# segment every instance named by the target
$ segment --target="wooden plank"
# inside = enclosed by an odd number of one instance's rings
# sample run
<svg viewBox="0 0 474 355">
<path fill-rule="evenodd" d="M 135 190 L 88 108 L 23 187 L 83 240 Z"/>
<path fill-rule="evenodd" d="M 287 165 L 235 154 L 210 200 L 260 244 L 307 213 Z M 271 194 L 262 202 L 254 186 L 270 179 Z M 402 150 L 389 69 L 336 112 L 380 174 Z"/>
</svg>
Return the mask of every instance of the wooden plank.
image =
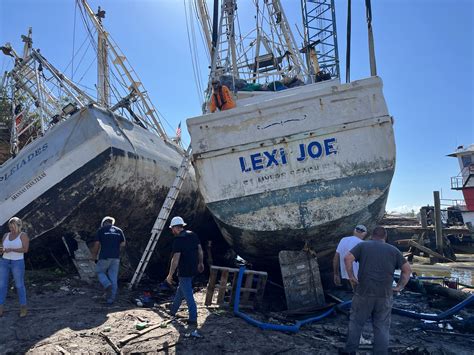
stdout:
<svg viewBox="0 0 474 355">
<path fill-rule="evenodd" d="M 264 293 L 267 279 L 267 275 L 264 275 L 259 277 L 259 281 L 257 285 L 257 293 L 254 302 L 255 306 L 257 307 L 262 304 L 263 298 Z"/>
<path fill-rule="evenodd" d="M 245 304 L 249 302 L 249 298 L 250 294 L 249 290 L 251 290 L 252 289 L 254 274 L 252 273 L 246 275 L 245 283 L 243 288 L 241 288 L 241 302 Z"/>
<path fill-rule="evenodd" d="M 99 332 L 99 336 L 100 336 L 106 340 L 106 341 L 113 349 L 116 354 L 120 354 L 121 352 L 120 350 L 114 342 L 105 334 L 101 332 Z"/>
<path fill-rule="evenodd" d="M 217 277 L 217 273 L 218 271 L 212 267 L 211 267 L 210 271 L 210 275 L 207 287 L 205 302 L 205 306 L 206 304 L 208 306 L 212 304 L 212 301 L 215 288 L 215 285 Z"/>
<path fill-rule="evenodd" d="M 218 266 L 213 265 L 212 267 L 211 265 L 211 269 L 220 270 L 226 270 L 229 272 L 237 272 L 237 274 L 240 270 L 236 268 L 230 268 Z M 244 273 L 245 274 L 251 273 L 259 275 L 267 275 L 267 273 L 266 272 L 251 270 L 245 270 Z"/>
<path fill-rule="evenodd" d="M 172 321 L 171 319 L 155 325 L 149 327 L 142 330 L 137 333 L 131 334 L 119 340 L 119 345 L 122 347 L 127 343 L 132 340 L 141 336 L 155 329 L 163 326 L 171 322 Z"/>
<path fill-rule="evenodd" d="M 303 251 L 292 251 L 284 250 L 279 252 L 279 259 L 282 277 L 284 285 L 287 306 L 288 310 L 298 309 L 316 306 L 321 306 L 325 304 L 324 294 L 317 259 L 307 252 Z"/>
<path fill-rule="evenodd" d="M 224 303 L 224 299 L 227 288 L 227 284 L 229 272 L 229 271 L 225 269 L 221 271 L 221 275 L 219 289 L 217 299 L 217 304 L 222 304 Z"/>
<path fill-rule="evenodd" d="M 440 259 L 446 260 L 452 262 L 454 262 L 454 260 L 448 258 L 430 249 L 419 244 L 412 240 L 408 242 L 408 244 L 430 255 Z"/>
</svg>

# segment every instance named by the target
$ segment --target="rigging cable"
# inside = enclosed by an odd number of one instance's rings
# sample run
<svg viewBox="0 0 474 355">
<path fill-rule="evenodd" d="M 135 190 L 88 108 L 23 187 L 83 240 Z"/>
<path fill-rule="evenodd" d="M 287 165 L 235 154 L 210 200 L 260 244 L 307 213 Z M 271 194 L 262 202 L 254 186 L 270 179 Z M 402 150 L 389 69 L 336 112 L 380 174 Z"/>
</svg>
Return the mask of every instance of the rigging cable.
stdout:
<svg viewBox="0 0 474 355">
<path fill-rule="evenodd" d="M 190 13 L 188 17 L 188 15 L 186 0 L 183 0 L 184 8 L 185 12 L 186 24 L 187 35 L 188 41 L 188 45 L 191 58 L 193 74 L 194 76 L 194 80 L 196 85 L 197 95 L 201 102 L 200 103 L 202 106 L 203 101 L 201 98 L 201 91 L 199 80 L 197 75 L 197 71 L 195 59 L 194 55 L 195 53 L 195 47 L 193 51 L 193 46 L 190 33 L 190 26 L 189 22 L 192 22 L 192 14 Z M 192 31 L 194 30 L 193 28 Z"/>
</svg>

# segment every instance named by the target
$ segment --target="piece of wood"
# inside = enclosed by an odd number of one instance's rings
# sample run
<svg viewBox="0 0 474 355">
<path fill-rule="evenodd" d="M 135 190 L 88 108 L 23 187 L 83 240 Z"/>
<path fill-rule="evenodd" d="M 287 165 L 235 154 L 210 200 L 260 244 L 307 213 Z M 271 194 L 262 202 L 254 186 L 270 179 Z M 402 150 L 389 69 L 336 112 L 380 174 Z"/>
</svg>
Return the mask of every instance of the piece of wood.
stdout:
<svg viewBox="0 0 474 355">
<path fill-rule="evenodd" d="M 221 277 L 219 283 L 219 287 L 217 299 L 217 304 L 221 304 L 224 303 L 224 299 L 227 289 L 227 283 L 228 279 L 229 271 L 224 269 L 224 270 L 221 271 Z"/>
<path fill-rule="evenodd" d="M 99 332 L 99 336 L 100 336 L 105 339 L 107 343 L 112 347 L 116 354 L 120 354 L 121 352 L 120 350 L 114 342 L 105 334 L 101 332 Z"/>
<path fill-rule="evenodd" d="M 158 324 L 154 325 L 144 329 L 136 333 L 132 334 L 129 335 L 119 340 L 119 345 L 122 347 L 130 341 L 143 335 L 153 330 L 168 324 L 173 320 L 171 319 Z"/>
<path fill-rule="evenodd" d="M 322 286 L 318 263 L 316 258 L 306 251 L 295 251 L 283 250 L 279 252 L 279 260 L 285 292 L 287 306 L 288 310 L 305 308 L 313 306 L 321 306 L 325 304 L 324 291 Z"/>
<path fill-rule="evenodd" d="M 441 218 L 441 213 L 440 196 L 439 191 L 433 191 L 434 203 L 434 215 L 435 228 L 436 244 L 436 248 L 438 252 L 438 253 L 442 254 L 443 252 L 443 230 Z"/>
<path fill-rule="evenodd" d="M 259 306 L 262 303 L 265 289 L 265 287 L 267 280 L 267 275 L 262 275 L 264 276 L 259 276 L 259 280 L 257 286 L 257 293 L 254 302 L 255 306 Z"/>
<path fill-rule="evenodd" d="M 149 337 L 145 339 L 140 339 L 136 341 L 128 343 L 128 345 L 136 344 L 143 341 L 149 341 L 150 339 L 154 339 L 162 337 L 167 335 L 171 333 L 173 333 L 173 331 L 169 331 L 163 334 L 158 335 Z"/>
<path fill-rule="evenodd" d="M 161 348 L 155 349 L 154 348 L 154 352 L 157 352 L 169 349 L 170 348 L 174 347 L 180 342 L 178 341 L 171 343 L 167 343 L 165 342 L 163 346 Z"/>
<path fill-rule="evenodd" d="M 59 345 L 57 345 L 55 346 L 56 350 L 58 350 L 61 354 L 65 355 L 69 355 L 72 354 Z"/>
<path fill-rule="evenodd" d="M 241 296 L 241 303 L 243 304 L 247 304 L 249 301 L 250 294 L 250 290 L 252 290 L 253 281 L 254 275 L 252 274 L 247 274 L 246 276 L 245 283 L 243 288 L 241 288 L 242 295 Z M 256 292 L 256 288 L 254 291 Z"/>
<path fill-rule="evenodd" d="M 211 269 L 218 270 L 226 270 L 229 272 L 239 272 L 240 270 L 236 268 L 232 268 L 217 266 L 213 265 L 211 268 Z M 250 273 L 255 274 L 266 275 L 267 273 L 262 271 L 250 270 L 246 270 L 245 269 L 244 274 Z"/>
<path fill-rule="evenodd" d="M 417 243 L 413 240 L 410 240 L 408 244 L 430 255 L 440 259 L 449 261 L 450 262 L 454 262 L 454 260 L 448 258 L 432 250 Z"/>
<path fill-rule="evenodd" d="M 210 275 L 207 287 L 205 302 L 205 306 L 206 304 L 208 306 L 212 304 L 213 294 L 214 294 L 215 286 L 217 278 L 217 269 L 214 269 L 211 265 L 210 274 Z"/>
</svg>

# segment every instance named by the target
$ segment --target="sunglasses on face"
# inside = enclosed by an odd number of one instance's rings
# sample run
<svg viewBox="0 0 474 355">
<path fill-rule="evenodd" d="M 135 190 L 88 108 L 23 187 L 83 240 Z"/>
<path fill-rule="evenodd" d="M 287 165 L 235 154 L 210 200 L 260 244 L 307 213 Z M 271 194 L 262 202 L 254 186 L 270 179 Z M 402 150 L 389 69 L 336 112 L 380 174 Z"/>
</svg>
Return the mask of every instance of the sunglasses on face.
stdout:
<svg viewBox="0 0 474 355">
<path fill-rule="evenodd" d="M 358 228 L 354 229 L 359 232 L 366 232 L 366 231 Z"/>
</svg>

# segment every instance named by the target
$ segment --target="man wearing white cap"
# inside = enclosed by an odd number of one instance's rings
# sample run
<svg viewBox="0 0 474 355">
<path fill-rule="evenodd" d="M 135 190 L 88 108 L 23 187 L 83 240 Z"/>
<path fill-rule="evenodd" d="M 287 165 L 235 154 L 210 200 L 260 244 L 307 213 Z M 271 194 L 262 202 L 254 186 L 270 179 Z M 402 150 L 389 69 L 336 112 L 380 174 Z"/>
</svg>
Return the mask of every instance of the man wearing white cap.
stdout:
<svg viewBox="0 0 474 355">
<path fill-rule="evenodd" d="M 336 252 L 334 256 L 333 261 L 334 282 L 336 286 L 340 286 L 343 284 L 348 289 L 352 289 L 347 271 L 344 262 L 344 258 L 351 249 L 358 244 L 363 241 L 367 234 L 367 229 L 364 225 L 358 224 L 353 231 L 354 235 L 342 238 L 339 243 L 337 247 Z M 354 261 L 353 268 L 354 275 L 358 276 L 358 263 Z"/>
<path fill-rule="evenodd" d="M 114 225 L 116 220 L 113 217 L 107 216 L 102 219 L 101 226 L 97 232 L 92 249 L 92 257 L 95 262 L 99 253 L 99 259 L 96 265 L 96 271 L 99 280 L 106 292 L 106 300 L 108 304 L 112 304 L 114 301 L 117 293 L 118 285 L 118 278 L 120 262 L 120 251 L 125 245 L 125 237 L 122 230 Z"/>
<path fill-rule="evenodd" d="M 178 270 L 179 283 L 171 309 L 171 314 L 175 316 L 181 304 L 183 299 L 185 299 L 189 310 L 189 317 L 188 324 L 192 326 L 197 326 L 197 307 L 193 295 L 192 281 L 193 277 L 204 270 L 203 257 L 203 253 L 199 238 L 194 232 L 183 229 L 186 224 L 181 217 L 177 216 L 171 220 L 170 227 L 173 234 L 175 236 L 172 249 L 173 255 L 169 272 L 166 281 L 169 284 L 173 284 L 173 276 L 177 268 Z"/>
</svg>

